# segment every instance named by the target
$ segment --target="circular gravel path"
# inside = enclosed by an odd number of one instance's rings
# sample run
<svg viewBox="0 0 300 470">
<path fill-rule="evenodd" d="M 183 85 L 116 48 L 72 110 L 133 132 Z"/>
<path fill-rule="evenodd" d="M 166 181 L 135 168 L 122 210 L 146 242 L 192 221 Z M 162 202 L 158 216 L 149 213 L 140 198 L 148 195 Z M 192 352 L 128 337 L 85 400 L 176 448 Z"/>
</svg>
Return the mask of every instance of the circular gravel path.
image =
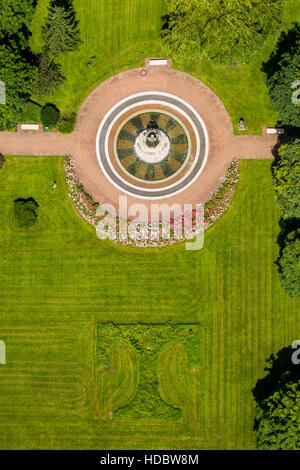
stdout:
<svg viewBox="0 0 300 470">
<path fill-rule="evenodd" d="M 206 162 L 208 150 L 208 138 L 205 126 L 200 116 L 196 113 L 194 109 L 182 100 L 179 100 L 176 96 L 164 93 L 154 92 L 143 92 L 129 97 L 116 105 L 105 117 L 102 121 L 98 131 L 96 142 L 97 150 L 97 156 L 100 167 L 117 189 L 120 188 L 127 194 L 131 194 L 144 199 L 154 199 L 170 197 L 171 195 L 180 193 L 185 190 L 199 175 Z M 188 117 L 192 123 L 199 139 L 201 143 L 195 164 L 189 173 L 175 184 L 159 189 L 139 188 L 120 178 L 117 172 L 114 171 L 109 162 L 109 151 L 107 148 L 107 137 L 112 124 L 119 114 L 125 111 L 129 108 L 142 104 L 165 104 L 176 107 Z"/>
<path fill-rule="evenodd" d="M 131 95 L 144 92 L 160 92 L 174 95 L 192 107 L 201 116 L 208 134 L 209 148 L 206 163 L 203 170 L 189 186 L 178 194 L 162 200 L 162 202 L 186 204 L 205 203 L 219 187 L 233 158 L 273 159 L 272 150 L 277 141 L 277 135 L 247 136 L 235 136 L 230 118 L 221 100 L 204 84 L 188 74 L 175 70 L 168 66 L 146 66 L 146 75 L 141 74 L 142 69 L 129 70 L 112 77 L 101 84 L 88 96 L 79 111 L 77 124 L 73 134 L 64 136 L 54 132 L 36 132 L 20 131 L 16 133 L 0 132 L 0 153 L 8 155 L 73 155 L 77 173 L 87 192 L 91 194 L 96 201 L 110 203 L 118 207 L 119 197 L 125 193 L 114 186 L 102 171 L 98 162 L 96 151 L 96 138 L 99 127 L 103 119 L 110 109 L 119 102 Z M 150 206 L 152 200 L 146 201 L 133 196 L 128 196 L 128 204 L 142 203 Z"/>
</svg>

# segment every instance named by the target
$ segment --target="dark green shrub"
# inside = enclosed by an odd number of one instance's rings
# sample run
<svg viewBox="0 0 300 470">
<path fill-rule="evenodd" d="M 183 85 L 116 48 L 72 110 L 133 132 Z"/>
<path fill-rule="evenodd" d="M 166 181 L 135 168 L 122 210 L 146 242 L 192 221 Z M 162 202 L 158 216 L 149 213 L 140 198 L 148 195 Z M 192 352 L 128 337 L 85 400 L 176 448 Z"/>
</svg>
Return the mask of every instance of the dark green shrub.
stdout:
<svg viewBox="0 0 300 470">
<path fill-rule="evenodd" d="M 283 218 L 300 218 L 300 140 L 298 139 L 293 142 L 280 146 L 278 153 L 280 158 L 276 160 L 273 166 L 274 183 L 278 204 L 282 212 Z"/>
<path fill-rule="evenodd" d="M 32 198 L 22 199 L 24 198 L 19 198 L 14 201 L 14 214 L 18 224 L 22 228 L 29 228 L 35 224 L 38 216 L 38 209 L 39 207 L 37 202 Z"/>
<path fill-rule="evenodd" d="M 0 156 L 0 170 L 3 168 L 5 163 L 5 159 L 3 155 L 1 153 Z"/>
<path fill-rule="evenodd" d="M 72 113 L 69 119 L 60 120 L 58 128 L 60 133 L 64 134 L 68 134 L 73 132 L 77 119 L 77 115 L 76 113 Z"/>
<path fill-rule="evenodd" d="M 291 297 L 300 297 L 300 229 L 298 229 L 289 233 L 286 237 L 284 244 L 281 255 L 278 262 L 280 279 L 282 285 L 287 292 Z"/>
<path fill-rule="evenodd" d="M 52 128 L 57 126 L 58 123 L 60 118 L 60 111 L 54 104 L 48 103 L 43 106 L 43 107 L 41 111 L 41 118 L 42 124 L 46 127 Z"/>
</svg>

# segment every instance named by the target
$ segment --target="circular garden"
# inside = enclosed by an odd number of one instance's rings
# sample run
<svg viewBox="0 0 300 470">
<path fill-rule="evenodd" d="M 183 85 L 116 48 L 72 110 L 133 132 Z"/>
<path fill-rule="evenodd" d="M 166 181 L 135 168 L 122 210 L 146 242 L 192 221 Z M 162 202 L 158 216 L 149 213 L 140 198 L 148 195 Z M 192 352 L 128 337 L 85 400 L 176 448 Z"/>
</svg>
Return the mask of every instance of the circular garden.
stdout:
<svg viewBox="0 0 300 470">
<path fill-rule="evenodd" d="M 168 197 L 182 191 L 198 177 L 205 165 L 208 149 L 208 140 L 205 126 L 199 114 L 187 103 L 175 96 L 160 92 L 146 92 L 127 97 L 110 109 L 102 121 L 97 136 L 97 153 L 98 161 L 103 172 L 112 183 L 124 192 L 140 198 L 151 199 Z"/>
</svg>

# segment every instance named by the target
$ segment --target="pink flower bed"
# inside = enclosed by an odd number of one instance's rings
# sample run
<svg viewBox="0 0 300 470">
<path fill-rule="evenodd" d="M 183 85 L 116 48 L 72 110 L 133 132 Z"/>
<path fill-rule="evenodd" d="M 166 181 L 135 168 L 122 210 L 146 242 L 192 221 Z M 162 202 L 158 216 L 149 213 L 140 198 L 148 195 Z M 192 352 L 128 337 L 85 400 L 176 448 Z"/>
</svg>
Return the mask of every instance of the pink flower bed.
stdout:
<svg viewBox="0 0 300 470">
<path fill-rule="evenodd" d="M 222 215 L 230 204 L 237 184 L 239 175 L 238 166 L 238 160 L 234 159 L 228 170 L 224 181 L 220 188 L 204 206 L 204 219 L 200 228 L 198 222 L 201 215 L 196 209 L 186 213 L 179 217 L 170 219 L 170 230 L 168 224 L 162 222 L 155 226 L 150 224 L 135 224 L 127 220 L 128 230 L 126 236 L 121 240 L 117 237 L 119 224 L 119 218 L 114 219 L 117 230 L 107 237 L 116 243 L 118 242 L 126 245 L 140 247 L 160 247 L 184 241 L 193 239 L 201 230 L 205 230 L 214 224 Z M 67 156 L 65 159 L 66 180 L 69 187 L 69 196 L 84 219 L 96 227 L 101 219 L 97 214 L 98 203 L 95 203 L 90 195 L 86 193 L 83 186 L 79 181 L 76 174 L 72 156 Z M 181 239 L 174 235 L 180 233 Z M 135 235 L 128 233 L 134 231 Z M 166 237 L 165 232 L 168 233 Z"/>
</svg>

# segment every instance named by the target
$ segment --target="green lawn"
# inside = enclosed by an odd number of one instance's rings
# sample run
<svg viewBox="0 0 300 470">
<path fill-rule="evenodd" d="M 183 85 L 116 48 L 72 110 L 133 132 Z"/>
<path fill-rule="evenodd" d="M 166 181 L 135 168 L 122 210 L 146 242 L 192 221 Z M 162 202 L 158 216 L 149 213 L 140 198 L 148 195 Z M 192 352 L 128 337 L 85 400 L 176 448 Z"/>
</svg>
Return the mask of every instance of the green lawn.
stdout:
<svg viewBox="0 0 300 470">
<path fill-rule="evenodd" d="M 0 301 L 1 310 L 0 339 L 7 343 L 7 365 L 0 365 L 0 449 L 8 448 L 189 449 L 245 449 L 254 447 L 252 389 L 258 379 L 264 376 L 265 361 L 271 355 L 299 338 L 299 302 L 288 297 L 280 286 L 275 261 L 278 255 L 277 242 L 279 214 L 274 197 L 269 161 L 241 161 L 241 177 L 231 206 L 225 214 L 206 234 L 204 248 L 199 252 L 185 251 L 183 246 L 149 250 L 124 248 L 97 239 L 93 229 L 75 211 L 68 197 L 61 157 L 8 157 L 0 176 Z M 137 363 L 135 353 L 127 362 L 116 357 L 107 370 L 99 369 L 99 321 L 126 324 L 130 334 L 136 321 L 149 325 L 149 344 L 157 361 L 156 407 L 160 399 L 175 409 L 165 419 L 147 413 L 139 396 L 146 393 L 147 382 L 141 357 Z M 25 232 L 17 227 L 13 218 L 13 200 L 19 197 L 33 197 L 40 205 L 38 224 Z M 197 348 L 180 333 L 179 337 L 170 335 L 170 344 L 166 344 L 163 330 L 155 344 L 158 329 L 167 329 L 166 322 L 196 326 L 199 343 Z M 129 369 L 132 375 L 128 377 L 131 392 L 126 399 L 131 408 L 118 408 L 125 403 L 119 392 L 126 383 L 123 374 L 117 382 L 111 371 Z M 191 384 L 189 400 L 194 405 L 187 409 L 180 393 L 188 375 Z M 105 397 L 110 387 L 116 387 L 122 378 L 123 385 L 116 389 L 115 401 L 111 406 Z M 142 353 L 137 347 L 139 332 L 132 333 L 132 350 L 144 355 L 146 343 L 141 345 Z M 174 395 L 170 384 L 179 373 L 179 395 Z M 187 412 L 196 417 L 192 426 L 186 424 Z M 140 370 L 139 387 L 135 395 L 137 371 Z M 55 191 L 50 190 L 54 179 L 59 184 Z M 172 354 L 180 359 L 178 366 L 171 360 Z M 161 380 L 164 369 L 170 374 Z M 140 408 L 141 416 L 138 420 L 135 414 Z M 101 386 L 103 374 L 109 374 Z M 103 411 L 104 400 L 108 407 Z"/>
<path fill-rule="evenodd" d="M 79 50 L 65 55 L 61 57 L 62 73 L 67 79 L 63 86 L 51 97 L 51 101 L 55 102 L 63 112 L 70 113 L 78 108 L 90 92 L 104 80 L 121 71 L 143 65 L 146 57 L 161 55 L 160 48 L 160 19 L 165 0 L 74 0 L 74 6 L 80 26 L 82 44 Z M 43 46 L 41 35 L 41 27 L 47 15 L 47 10 L 50 0 L 39 0 L 32 24 L 32 31 L 31 46 L 34 52 L 40 52 Z M 96 60 L 90 61 L 94 55 Z M 50 99 L 45 97 L 44 102 Z M 86 65 L 91 62 L 91 66 Z"/>
<path fill-rule="evenodd" d="M 68 114 L 77 109 L 92 90 L 104 80 L 121 71 L 143 65 L 145 57 L 161 56 L 160 35 L 161 16 L 165 13 L 165 0 L 74 0 L 74 5 L 80 25 L 81 35 L 83 43 L 78 51 L 64 55 L 59 60 L 66 80 L 62 87 L 50 98 L 62 111 Z M 261 67 L 262 62 L 266 61 L 275 47 L 280 31 L 278 35 L 271 38 L 262 50 L 258 51 L 253 63 L 237 67 L 221 66 L 211 62 L 200 60 L 191 63 L 179 64 L 175 63 L 174 66 L 194 75 L 214 90 L 224 103 L 231 117 L 236 130 L 239 119 L 243 117 L 247 123 L 249 133 L 260 134 L 262 126 L 273 126 L 277 120 L 277 114 L 271 106 Z M 41 27 L 47 14 L 47 6 L 51 0 L 39 0 L 32 24 L 31 46 L 35 53 L 42 49 Z M 297 0 L 286 0 L 286 8 L 283 20 L 283 30 L 289 29 L 294 21 L 300 21 L 300 11 Z M 36 101 L 42 103 L 49 101 L 49 97 L 45 98 L 34 97 Z M 97 57 L 95 61 L 90 61 L 93 56 Z"/>
<path fill-rule="evenodd" d="M 41 106 L 36 103 L 29 101 L 25 106 L 22 111 L 21 119 L 22 123 L 40 123 L 41 121 Z"/>
</svg>

